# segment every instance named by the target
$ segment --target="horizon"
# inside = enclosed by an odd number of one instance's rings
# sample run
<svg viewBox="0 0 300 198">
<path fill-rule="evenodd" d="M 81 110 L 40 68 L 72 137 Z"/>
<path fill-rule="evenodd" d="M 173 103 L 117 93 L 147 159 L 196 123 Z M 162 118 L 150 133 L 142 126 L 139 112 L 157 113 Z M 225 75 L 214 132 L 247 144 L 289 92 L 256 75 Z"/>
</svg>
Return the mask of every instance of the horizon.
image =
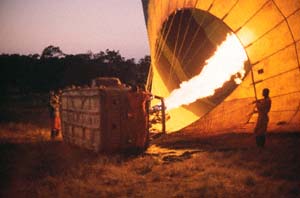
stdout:
<svg viewBox="0 0 300 198">
<path fill-rule="evenodd" d="M 2 28 L 0 30 L 0 54 L 17 54 L 24 55 L 37 54 L 41 55 L 42 51 L 50 45 L 60 48 L 63 53 L 68 54 L 84 54 L 89 52 L 98 53 L 107 49 L 117 51 L 127 59 L 133 58 L 138 60 L 150 54 L 146 26 L 144 18 L 142 3 L 140 0 L 125 2 L 121 0 L 105 0 L 101 1 L 91 0 L 86 1 L 80 0 L 73 1 L 69 0 L 51 2 L 43 0 L 30 0 L 26 1 L 16 0 L 2 0 L 0 3 L 0 24 Z"/>
</svg>

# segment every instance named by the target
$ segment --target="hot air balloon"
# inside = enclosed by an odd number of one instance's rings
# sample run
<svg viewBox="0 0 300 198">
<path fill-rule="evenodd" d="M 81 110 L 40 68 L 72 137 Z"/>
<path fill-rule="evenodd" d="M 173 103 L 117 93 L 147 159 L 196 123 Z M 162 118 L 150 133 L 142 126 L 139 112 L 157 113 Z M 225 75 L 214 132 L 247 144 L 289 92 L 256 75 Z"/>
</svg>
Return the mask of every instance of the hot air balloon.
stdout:
<svg viewBox="0 0 300 198">
<path fill-rule="evenodd" d="M 269 131 L 284 131 L 288 132 L 300 130 L 300 28 L 300 0 L 278 0 L 274 1 L 264 0 L 255 1 L 243 0 L 238 1 L 225 0 L 142 0 L 149 41 L 151 57 L 151 69 L 147 84 L 148 89 L 154 94 L 165 97 L 167 110 L 170 117 L 166 124 L 168 132 L 176 131 L 192 124 L 201 132 L 213 133 L 214 132 L 235 131 L 252 132 L 254 127 L 257 116 L 254 109 L 253 101 L 262 98 L 261 92 L 265 88 L 269 88 L 272 101 L 272 107 L 269 113 Z M 227 70 L 231 72 L 222 82 L 218 82 Z M 231 69 L 238 58 L 240 68 Z M 225 45 L 230 46 L 224 49 Z"/>
</svg>

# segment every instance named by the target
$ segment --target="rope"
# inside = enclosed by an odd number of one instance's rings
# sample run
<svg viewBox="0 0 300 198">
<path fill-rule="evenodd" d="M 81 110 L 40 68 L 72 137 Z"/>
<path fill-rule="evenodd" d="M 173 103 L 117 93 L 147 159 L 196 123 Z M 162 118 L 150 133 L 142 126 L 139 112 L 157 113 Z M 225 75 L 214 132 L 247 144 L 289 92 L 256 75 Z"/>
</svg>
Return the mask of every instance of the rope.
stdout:
<svg viewBox="0 0 300 198">
<path fill-rule="evenodd" d="M 203 17 L 201 22 L 197 28 L 193 36 L 189 46 L 186 51 L 183 55 L 182 58 L 182 62 L 186 62 L 184 61 L 191 48 L 192 44 L 193 46 L 194 40 L 195 40 L 197 35 L 200 30 L 200 26 L 201 27 L 203 23 L 205 18 L 206 18 L 206 15 L 203 16 L 205 17 Z M 184 66 L 183 70 L 185 68 Z"/>
<path fill-rule="evenodd" d="M 256 103 L 258 99 L 257 98 L 257 92 L 255 84 L 256 84 L 255 81 L 253 72 L 253 68 L 252 67 L 254 66 L 251 66 L 250 69 L 252 82 L 255 96 L 255 99 Z"/>
<path fill-rule="evenodd" d="M 153 74 L 153 70 L 151 64 L 148 72 L 148 74 L 146 84 L 146 90 L 150 92 L 152 91 L 152 86 Z"/>
<path fill-rule="evenodd" d="M 174 22 L 175 14 L 171 15 L 172 19 L 171 20 L 171 24 L 169 25 L 165 36 L 163 35 L 161 35 L 161 41 L 158 45 L 158 53 L 157 52 L 155 60 L 159 60 L 161 56 L 162 52 L 162 50 L 163 50 L 166 43 L 166 39 L 164 38 L 167 38 L 170 32 L 173 22 Z M 159 46 L 160 46 L 162 47 L 159 48 Z M 166 26 L 168 25 L 166 24 L 165 24 Z M 163 41 L 164 39 L 164 43 Z"/>
<path fill-rule="evenodd" d="M 162 38 L 162 37 L 164 34 L 166 30 L 166 25 L 163 25 L 163 28 L 161 32 L 160 31 L 159 40 L 157 44 L 156 42 L 157 47 L 156 45 L 157 50 L 155 55 L 154 56 L 156 60 L 156 56 L 157 58 L 159 51 L 162 49 L 158 47 L 161 46 Z M 168 11 L 170 6 L 170 1 L 168 1 Z M 162 5 L 162 0 L 161 3 Z"/>
<path fill-rule="evenodd" d="M 204 46 L 204 42 L 200 44 L 202 45 L 198 47 L 196 51 L 185 65 L 185 66 L 189 64 L 193 59 L 201 50 L 202 46 Z M 233 5 L 228 11 L 222 18 L 221 20 L 224 22 L 223 20 L 228 16 L 228 15 L 237 4 L 239 1 L 240 0 L 236 0 L 236 1 Z M 207 11 L 208 13 L 209 11 L 212 7 L 215 1 L 214 0 Z M 204 21 L 205 17 L 203 17 L 203 19 L 201 23 L 202 24 L 198 26 L 201 27 Z M 211 31 L 209 35 L 207 36 L 209 36 L 215 31 Z M 218 26 L 215 26 L 215 30 L 217 27 Z M 190 45 L 190 47 L 189 50 L 191 47 Z"/>
<path fill-rule="evenodd" d="M 204 45 L 205 45 L 206 39 L 205 42 L 202 42 L 197 49 L 189 59 L 185 65 L 188 65 L 194 58 L 198 53 L 199 55 L 199 53 Z M 210 33 L 206 36 L 209 37 L 215 32 L 217 31 L 214 31 L 219 27 L 215 25 L 214 27 L 213 25 L 214 29 L 214 30 L 210 31 Z M 215 22 L 214 20 L 212 23 Z"/>
<path fill-rule="evenodd" d="M 182 51 L 186 37 L 187 37 L 187 33 L 189 32 L 191 21 L 193 17 L 193 14 L 192 14 L 196 8 L 195 8 L 199 0 L 197 0 L 195 4 L 191 14 L 188 20 L 188 25 L 185 32 L 183 37 L 182 44 L 179 49 L 178 52 L 178 56 L 179 58 L 182 53 Z M 182 58 L 181 61 L 183 64 Z"/>
<path fill-rule="evenodd" d="M 176 54 L 177 47 L 179 38 L 179 35 L 182 23 L 183 13 L 184 13 L 182 10 L 179 21 L 179 25 L 177 33 L 176 38 L 175 46 L 172 54 L 173 54 L 171 63 L 169 73 L 168 82 L 167 80 L 167 85 L 168 85 L 171 79 L 172 73 L 173 75 L 174 67 L 174 60 L 177 59 Z"/>
<path fill-rule="evenodd" d="M 182 44 L 179 49 L 178 55 L 180 55 L 182 50 L 183 46 L 185 40 L 190 27 L 190 24 L 193 17 L 193 14 L 192 13 L 196 10 L 198 9 L 196 7 L 199 1 L 200 0 L 196 0 L 198 1 L 195 1 L 195 3 L 191 10 L 192 10 L 191 13 L 191 14 L 188 20 L 188 25 L 185 32 L 183 37 Z"/>
</svg>

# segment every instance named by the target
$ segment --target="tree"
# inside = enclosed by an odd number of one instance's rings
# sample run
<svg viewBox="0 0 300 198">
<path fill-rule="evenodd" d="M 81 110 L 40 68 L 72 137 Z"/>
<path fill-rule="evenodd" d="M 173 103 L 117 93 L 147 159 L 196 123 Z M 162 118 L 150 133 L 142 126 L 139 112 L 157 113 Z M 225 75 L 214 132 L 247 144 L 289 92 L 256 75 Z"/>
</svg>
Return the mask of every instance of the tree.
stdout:
<svg viewBox="0 0 300 198">
<path fill-rule="evenodd" d="M 138 64 L 142 66 L 150 66 L 151 61 L 151 57 L 149 55 L 145 55 L 147 56 L 144 56 L 144 58 L 141 58 L 138 63 Z"/>
<path fill-rule="evenodd" d="M 107 63 L 118 64 L 125 61 L 125 58 L 120 55 L 119 51 L 112 50 L 106 49 L 105 54 L 106 54 L 105 56 L 105 60 Z"/>
<path fill-rule="evenodd" d="M 43 50 L 41 57 L 41 59 L 54 58 L 64 58 L 65 56 L 65 54 L 61 51 L 59 47 L 56 47 L 51 45 L 47 47 Z"/>
<path fill-rule="evenodd" d="M 40 58 L 40 55 L 36 53 L 34 54 L 29 54 L 28 56 L 31 58 L 36 60 Z"/>
<path fill-rule="evenodd" d="M 141 58 L 138 63 L 137 66 L 138 70 L 137 68 L 137 81 L 140 83 L 145 84 L 146 82 L 149 71 L 149 70 L 151 63 L 151 57 L 149 55 L 145 55 L 147 56 L 144 56 L 144 58 Z"/>
<path fill-rule="evenodd" d="M 142 74 L 146 75 L 148 74 L 151 63 L 151 57 L 147 55 L 146 56 L 145 55 L 143 59 L 142 57 L 139 61 L 137 67 L 138 65 L 138 68 L 139 72 L 144 73 Z"/>
</svg>

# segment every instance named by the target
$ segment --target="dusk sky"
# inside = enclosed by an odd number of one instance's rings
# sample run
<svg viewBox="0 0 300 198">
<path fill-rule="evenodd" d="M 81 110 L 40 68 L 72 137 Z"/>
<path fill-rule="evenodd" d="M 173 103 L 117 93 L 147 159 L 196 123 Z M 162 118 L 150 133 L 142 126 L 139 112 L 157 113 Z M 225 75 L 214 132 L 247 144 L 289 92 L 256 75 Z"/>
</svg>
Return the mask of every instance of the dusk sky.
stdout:
<svg viewBox="0 0 300 198">
<path fill-rule="evenodd" d="M 141 0 L 0 0 L 0 53 L 7 53 L 9 54 L 16 53 L 28 55 L 34 53 L 40 54 L 44 48 L 50 45 L 59 46 L 62 51 L 67 54 L 85 53 L 90 50 L 94 53 L 108 49 L 115 50 L 119 50 L 122 56 L 126 58 L 132 58 L 139 59 L 149 54 L 149 47 Z"/>
</svg>

